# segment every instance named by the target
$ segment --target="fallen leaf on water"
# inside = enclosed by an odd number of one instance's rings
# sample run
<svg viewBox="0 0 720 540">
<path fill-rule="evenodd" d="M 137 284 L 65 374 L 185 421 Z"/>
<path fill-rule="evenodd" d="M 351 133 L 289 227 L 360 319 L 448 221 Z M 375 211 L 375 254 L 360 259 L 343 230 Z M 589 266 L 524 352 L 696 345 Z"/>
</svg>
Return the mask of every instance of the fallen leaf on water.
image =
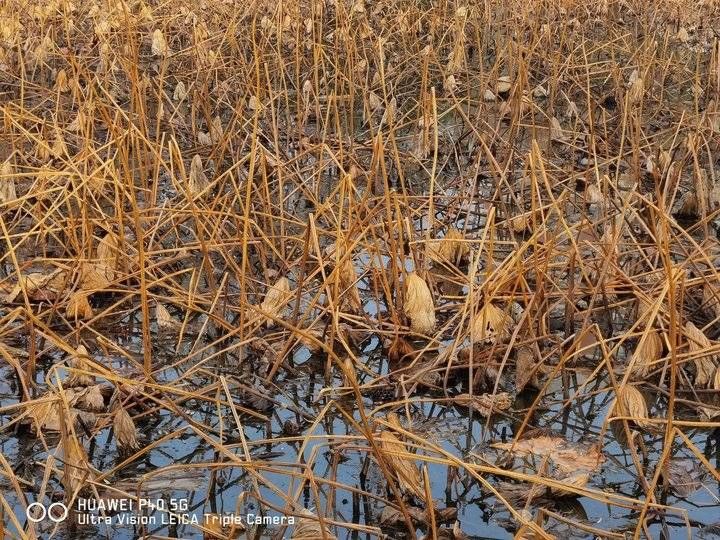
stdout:
<svg viewBox="0 0 720 540">
<path fill-rule="evenodd" d="M 506 450 L 516 457 L 533 457 L 539 460 L 539 465 L 547 460 L 551 478 L 576 487 L 584 487 L 592 473 L 596 471 L 605 459 L 598 445 L 568 441 L 563 437 L 552 432 L 539 430 L 530 432 L 525 437 L 514 442 L 504 443 L 495 443 L 490 446 L 502 450 Z M 571 492 L 558 489 L 553 491 L 560 495 L 573 495 Z"/>
<path fill-rule="evenodd" d="M 545 531 L 545 535 L 541 536 L 533 531 L 531 527 L 527 525 L 522 525 L 517 531 L 513 538 L 516 540 L 538 540 L 541 538 L 544 540 L 554 540 L 556 537 L 550 534 Z"/>
<path fill-rule="evenodd" d="M 27 274 L 21 275 L 19 280 L 6 295 L 2 297 L 2 303 L 13 303 L 21 294 L 24 287 L 29 298 L 33 300 L 46 301 L 50 301 L 55 299 L 63 288 L 67 280 L 67 272 L 61 269 L 56 269 L 49 272 L 32 272 Z"/>
<path fill-rule="evenodd" d="M 85 408 L 91 411 L 101 411 L 105 408 L 104 397 L 102 393 L 102 385 L 98 384 L 96 385 L 88 386 L 84 391 L 79 402 L 83 408 Z"/>
<path fill-rule="evenodd" d="M 666 461 L 662 469 L 662 475 L 667 481 L 671 490 L 681 497 L 687 497 L 702 487 L 702 481 L 706 473 L 697 461 L 690 459 L 673 458 Z"/>
<path fill-rule="evenodd" d="M 509 409 L 512 404 L 512 398 L 509 393 L 503 392 L 502 393 L 492 394 L 473 395 L 467 394 L 461 394 L 453 398 L 454 403 L 461 406 L 471 408 L 486 418 L 492 414 L 492 413 Z"/>
</svg>

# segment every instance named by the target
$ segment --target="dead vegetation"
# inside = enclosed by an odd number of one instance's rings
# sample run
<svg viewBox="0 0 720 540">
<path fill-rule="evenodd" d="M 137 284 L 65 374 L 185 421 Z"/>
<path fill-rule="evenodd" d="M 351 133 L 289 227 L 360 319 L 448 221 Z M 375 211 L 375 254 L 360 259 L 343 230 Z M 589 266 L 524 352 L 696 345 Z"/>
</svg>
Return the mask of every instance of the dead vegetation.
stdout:
<svg viewBox="0 0 720 540">
<path fill-rule="evenodd" d="M 161 494 L 188 498 L 200 524 L 127 528 L 118 537 L 256 538 L 262 531 L 274 538 L 458 538 L 512 534 L 517 538 L 649 537 L 711 534 L 717 509 L 720 360 L 720 185 L 717 172 L 720 125 L 720 44 L 717 6 L 711 2 L 609 0 L 469 3 L 408 1 L 262 2 L 113 0 L 9 2 L 0 6 L 0 240 L 0 299 L 2 528 L 7 538 L 46 538 L 56 524 L 24 519 L 29 503 Z M 222 526 L 219 515 L 248 512 L 295 517 L 294 524 Z M 78 525 L 72 517 L 58 526 L 75 538 L 110 534 L 101 528 Z"/>
</svg>

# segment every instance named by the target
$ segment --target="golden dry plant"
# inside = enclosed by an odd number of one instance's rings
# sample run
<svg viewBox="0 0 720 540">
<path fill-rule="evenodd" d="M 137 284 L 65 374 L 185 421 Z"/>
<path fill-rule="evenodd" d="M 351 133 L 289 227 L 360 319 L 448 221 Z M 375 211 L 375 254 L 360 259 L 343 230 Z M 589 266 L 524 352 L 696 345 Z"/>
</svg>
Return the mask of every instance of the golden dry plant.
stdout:
<svg viewBox="0 0 720 540">
<path fill-rule="evenodd" d="M 278 538 L 373 539 L 709 537 L 716 531 L 720 397 L 720 2 L 667 0 L 483 0 L 297 0 L 250 2 L 219 0 L 5 0 L 0 5 L 0 530 L 6 538 Z M 174 512 L 149 511 L 157 523 L 126 524 L 128 516 L 106 512 L 112 523 L 84 523 L 76 509 L 78 500 L 176 500 Z M 37 504 L 73 507 L 64 521 L 26 519 L 42 513 Z"/>
</svg>

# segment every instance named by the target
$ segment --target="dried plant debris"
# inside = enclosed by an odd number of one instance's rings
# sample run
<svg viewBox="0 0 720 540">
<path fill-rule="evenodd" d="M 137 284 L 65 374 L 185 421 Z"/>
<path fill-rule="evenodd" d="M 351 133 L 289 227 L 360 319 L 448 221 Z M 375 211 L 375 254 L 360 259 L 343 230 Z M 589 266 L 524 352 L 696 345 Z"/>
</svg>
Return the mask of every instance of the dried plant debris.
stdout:
<svg viewBox="0 0 720 540">
<path fill-rule="evenodd" d="M 667 482 L 668 488 L 681 497 L 689 497 L 696 491 L 701 488 L 705 479 L 707 472 L 696 460 L 688 458 L 673 458 L 666 461 L 662 468 L 662 476 Z"/>
<path fill-rule="evenodd" d="M 387 419 L 391 428 L 383 429 L 378 438 L 378 447 L 382 453 L 382 458 L 393 473 L 401 491 L 413 495 L 418 499 L 422 500 L 425 495 L 422 487 L 423 483 L 419 468 L 415 460 L 411 457 L 409 448 L 400 438 L 401 425 L 397 414 L 390 413 Z"/>
<path fill-rule="evenodd" d="M 470 333 L 473 342 L 493 342 L 506 336 L 511 324 L 511 319 L 508 313 L 491 302 L 486 302 L 477 313 L 472 321 Z"/>
<path fill-rule="evenodd" d="M 286 277 L 282 277 L 273 285 L 269 288 L 263 301 L 260 306 L 261 310 L 266 314 L 266 325 L 269 327 L 275 323 L 275 320 L 281 316 L 282 309 L 286 306 L 290 298 L 290 280 Z"/>
<path fill-rule="evenodd" d="M 482 416 L 487 417 L 494 413 L 508 410 L 512 404 L 512 399 L 509 393 L 502 392 L 497 394 L 483 394 L 478 396 L 466 394 L 462 394 L 454 397 L 453 402 L 461 406 L 470 408 L 477 412 Z"/>
<path fill-rule="evenodd" d="M 139 534 L 188 538 L 272 537 L 393 539 L 486 537 L 561 538 L 640 536 L 692 537 L 711 534 L 719 502 L 707 494 L 719 464 L 714 434 L 720 417 L 720 59 L 718 2 L 700 2 L 681 10 L 677 1 L 453 2 L 390 1 L 302 2 L 7 0 L 0 3 L 0 434 L 4 484 L 2 529 L 5 537 L 91 535 L 127 540 Z M 27 526 L 27 504 L 69 503 L 76 494 L 104 499 L 131 495 L 188 499 L 196 515 L 217 516 L 202 522 L 129 526 L 43 521 Z M 261 516 L 270 521 L 238 525 L 223 521 L 227 514 Z M 281 514 L 295 523 L 271 521 Z"/>
<path fill-rule="evenodd" d="M 431 292 L 426 282 L 414 272 L 407 275 L 405 283 L 405 295 L 404 306 L 405 312 L 410 320 L 412 331 L 422 334 L 430 334 L 435 328 L 436 320 L 434 302 Z"/>
<path fill-rule="evenodd" d="M 494 443 L 490 446 L 496 449 L 505 450 L 517 458 L 523 458 L 531 464 L 529 468 L 542 475 L 546 471 L 548 476 L 565 486 L 580 488 L 586 487 L 591 476 L 598 471 L 605 458 L 598 446 L 594 444 L 572 442 L 552 432 L 537 431 L 527 433 L 524 437 L 513 442 L 503 443 Z M 558 495 L 575 495 L 576 492 L 558 487 L 551 487 L 551 491 Z"/>
<path fill-rule="evenodd" d="M 707 353 L 707 349 L 712 349 L 714 345 L 701 330 L 694 325 L 690 320 L 685 324 L 685 333 L 690 354 L 690 359 L 694 365 L 695 369 L 695 384 L 701 387 L 707 387 L 712 383 L 714 374 L 718 366 L 717 354 L 711 354 Z"/>
</svg>

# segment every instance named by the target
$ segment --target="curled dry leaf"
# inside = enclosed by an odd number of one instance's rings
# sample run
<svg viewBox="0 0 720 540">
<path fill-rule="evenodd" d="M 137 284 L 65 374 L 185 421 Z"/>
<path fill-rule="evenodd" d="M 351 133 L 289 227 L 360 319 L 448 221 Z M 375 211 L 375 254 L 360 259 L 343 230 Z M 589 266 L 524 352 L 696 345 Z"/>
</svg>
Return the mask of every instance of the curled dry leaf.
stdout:
<svg viewBox="0 0 720 540">
<path fill-rule="evenodd" d="M 102 393 L 102 385 L 93 385 L 88 387 L 87 387 L 81 398 L 80 402 L 82 406 L 91 411 L 101 411 L 105 408 L 104 397 Z"/>
<path fill-rule="evenodd" d="M 391 363 L 396 363 L 405 360 L 412 360 L 412 356 L 414 356 L 415 350 L 413 346 L 409 341 L 398 335 L 393 340 L 388 350 L 388 357 Z"/>
<path fill-rule="evenodd" d="M 632 367 L 632 376 L 636 379 L 642 379 L 647 376 L 653 368 L 653 364 L 659 360 L 662 354 L 663 348 L 662 338 L 659 331 L 650 328 L 641 338 L 631 358 L 630 363 Z"/>
<path fill-rule="evenodd" d="M 362 313 L 362 302 L 357 285 L 357 274 L 353 262 L 351 258 L 345 258 L 344 262 L 340 263 L 338 271 L 339 283 L 338 282 L 340 297 L 339 305 L 347 304 L 354 313 Z"/>
<path fill-rule="evenodd" d="M 312 82 L 308 79 L 306 79 L 303 84 L 302 91 L 303 101 L 307 107 L 309 103 L 313 88 Z"/>
<path fill-rule="evenodd" d="M 16 202 L 17 197 L 15 179 L 15 168 L 9 159 L 0 166 L 0 203 L 7 204 Z"/>
<path fill-rule="evenodd" d="M 587 186 L 585 194 L 586 202 L 591 205 L 602 205 L 605 201 L 605 197 L 599 184 L 594 182 L 592 182 Z"/>
<path fill-rule="evenodd" d="M 677 33 L 676 38 L 679 42 L 684 44 L 688 42 L 690 38 L 689 34 L 686 28 L 685 27 L 681 27 Z"/>
<path fill-rule="evenodd" d="M 58 92 L 63 93 L 67 92 L 69 90 L 68 79 L 67 73 L 65 69 L 60 69 L 57 73 L 55 79 L 55 83 L 54 87 Z"/>
<path fill-rule="evenodd" d="M 351 15 L 354 14 L 364 14 L 366 11 L 364 0 L 355 0 L 352 5 L 351 11 Z"/>
<path fill-rule="evenodd" d="M 512 404 L 512 398 L 510 394 L 505 392 L 494 394 L 485 394 L 479 395 L 461 394 L 453 398 L 453 402 L 463 407 L 467 407 L 474 410 L 484 417 L 488 417 L 493 413 L 501 411 L 508 410 Z"/>
<path fill-rule="evenodd" d="M 498 339 L 501 339 L 507 335 L 512 320 L 510 316 L 491 302 L 486 302 L 484 306 L 476 314 L 471 324 L 470 333 L 471 339 L 473 343 L 484 341 L 488 341 L 493 342 Z"/>
<path fill-rule="evenodd" d="M 336 536 L 328 532 L 328 524 L 321 525 L 319 518 L 307 509 L 303 509 L 299 512 L 302 516 L 298 520 L 290 540 L 319 540 L 323 539 L 330 540 L 336 540 Z"/>
<path fill-rule="evenodd" d="M 76 350 L 75 354 L 71 355 L 67 362 L 72 369 L 69 373 L 68 377 L 64 384 L 67 387 L 90 386 L 95 384 L 95 377 L 90 374 L 80 372 L 90 372 L 91 370 L 89 353 L 84 345 L 79 345 Z"/>
<path fill-rule="evenodd" d="M 31 427 L 34 432 L 51 431 L 60 431 L 61 427 L 60 414 L 61 400 L 53 393 L 48 393 L 36 400 L 25 404 L 27 416 L 32 420 Z"/>
<path fill-rule="evenodd" d="M 267 314 L 265 322 L 267 327 L 271 327 L 274 323 L 274 318 L 278 318 L 281 314 L 281 310 L 285 307 L 290 298 L 290 282 L 287 277 L 282 277 L 272 286 L 267 291 L 265 298 L 260 306 L 261 310 Z"/>
<path fill-rule="evenodd" d="M 560 142 L 565 142 L 568 140 L 568 136 L 564 132 L 558 119 L 558 118 L 553 116 L 550 120 L 550 140 Z"/>
<path fill-rule="evenodd" d="M 120 405 L 114 413 L 113 424 L 113 428 L 118 446 L 122 451 L 127 452 L 133 451 L 139 448 L 135 424 L 127 411 Z"/>
<path fill-rule="evenodd" d="M 193 158 L 191 162 L 188 186 L 189 191 L 192 196 L 195 197 L 203 193 L 209 187 L 209 181 L 204 171 L 201 155 L 196 154 Z"/>
<path fill-rule="evenodd" d="M 185 85 L 182 81 L 178 81 L 174 89 L 173 94 L 173 101 L 184 101 L 187 96 L 187 90 Z"/>
<path fill-rule="evenodd" d="M 209 129 L 210 138 L 213 143 L 217 143 L 221 141 L 223 137 L 224 132 L 220 116 L 216 115 L 210 124 Z"/>
<path fill-rule="evenodd" d="M 258 111 L 262 110 L 262 103 L 260 99 L 256 96 L 252 95 L 248 98 L 248 102 L 247 106 L 250 111 Z"/>
<path fill-rule="evenodd" d="M 56 269 L 48 273 L 44 272 L 34 272 L 21 275 L 16 285 L 5 295 L 1 298 L 3 303 L 11 303 L 15 301 L 25 288 L 28 298 L 47 301 L 52 300 L 62 291 L 66 283 L 68 275 L 67 272 L 61 269 Z"/>
<path fill-rule="evenodd" d="M 156 318 L 157 324 L 159 329 L 164 330 L 172 330 L 177 328 L 179 323 L 173 319 L 168 310 L 164 304 L 158 302 L 156 306 Z"/>
<path fill-rule="evenodd" d="M 690 321 L 685 324 L 685 332 L 688 342 L 690 357 L 695 367 L 695 384 L 701 387 L 707 387 L 711 384 L 713 376 L 717 367 L 717 358 L 715 354 L 707 354 L 707 350 L 713 347 L 712 342 L 707 338 L 703 332 Z"/>
<path fill-rule="evenodd" d="M 119 240 L 118 236 L 111 232 L 109 232 L 99 241 L 96 250 L 97 257 L 99 261 L 105 264 L 112 269 L 117 270 L 119 256 L 120 258 Z"/>
<path fill-rule="evenodd" d="M 87 483 L 94 478 L 95 474 L 90 468 L 87 453 L 84 447 L 77 437 L 73 433 L 68 433 L 63 439 L 58 449 L 63 465 L 63 471 L 61 480 L 66 492 L 69 496 L 73 496 L 80 492 Z"/>
<path fill-rule="evenodd" d="M 677 213 L 679 216 L 690 217 L 698 217 L 698 212 L 699 208 L 697 195 L 694 190 L 690 190 L 682 195 Z"/>
<path fill-rule="evenodd" d="M 619 390 L 611 415 L 616 416 L 630 417 L 639 427 L 650 426 L 653 425 L 647 421 L 648 417 L 648 408 L 644 397 L 640 391 L 633 385 L 624 385 Z"/>
<path fill-rule="evenodd" d="M 519 234 L 529 230 L 531 225 L 530 214 L 520 214 L 509 219 L 510 226 L 515 233 Z"/>
<path fill-rule="evenodd" d="M 378 438 L 378 448 L 383 454 L 383 458 L 388 466 L 395 475 L 401 491 L 412 494 L 419 499 L 423 500 L 425 496 L 422 477 L 419 469 L 414 459 L 410 457 L 398 455 L 409 453 L 407 447 L 391 429 L 384 429 L 380 434 Z M 394 413 L 389 413 L 387 419 L 390 426 L 397 430 L 402 429 L 398 416 Z"/>
<path fill-rule="evenodd" d="M 378 110 L 382 107 L 383 103 L 382 99 L 378 96 L 375 92 L 371 91 L 368 96 L 368 101 L 369 107 L 371 112 L 374 112 Z"/>
<path fill-rule="evenodd" d="M 94 314 L 93 310 L 89 302 L 89 294 L 85 292 L 79 291 L 72 294 L 69 298 L 66 305 L 65 313 L 68 318 L 73 319 L 89 320 L 93 318 Z"/>
<path fill-rule="evenodd" d="M 539 84 L 534 88 L 532 93 L 535 98 L 541 98 L 548 97 L 549 94 L 547 89 L 543 86 Z"/>
<path fill-rule="evenodd" d="M 212 144 L 212 140 L 208 132 L 198 131 L 197 138 L 198 138 L 198 142 L 199 144 L 204 146 L 208 146 Z"/>
<path fill-rule="evenodd" d="M 497 81 L 496 88 L 496 93 L 501 94 L 507 93 L 511 90 L 512 86 L 511 80 L 509 76 L 500 76 Z"/>
<path fill-rule="evenodd" d="M 169 55 L 170 51 L 168 44 L 162 30 L 158 29 L 155 29 L 152 34 L 151 47 L 151 51 L 153 55 L 158 56 L 165 57 Z"/>
<path fill-rule="evenodd" d="M 73 426 L 77 429 L 92 429 L 96 425 L 97 417 L 92 413 L 74 407 L 74 405 L 83 398 L 86 391 L 76 392 L 71 389 L 66 389 L 65 394 L 69 409 L 62 411 L 63 405 L 62 399 L 55 392 L 49 392 L 41 396 L 36 400 L 25 404 L 26 409 L 23 415 L 22 423 L 28 423 L 33 433 L 60 432 L 67 426 Z"/>
<path fill-rule="evenodd" d="M 644 81 L 641 77 L 637 76 L 632 80 L 629 86 L 628 93 L 628 101 L 631 105 L 635 105 L 641 102 L 643 98 L 645 89 Z"/>
<path fill-rule="evenodd" d="M 429 288 L 425 281 L 414 272 L 407 275 L 405 286 L 405 297 L 404 310 L 411 322 L 411 331 L 421 334 L 429 334 L 434 330 L 436 322 L 434 304 L 433 298 Z"/>
<path fill-rule="evenodd" d="M 427 245 L 427 255 L 433 261 L 439 263 L 450 263 L 454 264 L 468 255 L 470 249 L 464 239 L 462 232 L 455 227 L 451 227 L 443 238 L 431 240 Z"/>
<path fill-rule="evenodd" d="M 451 94 L 456 91 L 458 85 L 455 76 L 451 74 L 444 80 L 443 84 L 443 88 L 446 93 Z"/>
<path fill-rule="evenodd" d="M 115 274 L 112 268 L 104 262 L 98 262 L 94 263 L 88 262 L 84 262 L 80 264 L 80 275 L 79 290 L 86 293 L 106 290 L 114 279 Z"/>
</svg>

